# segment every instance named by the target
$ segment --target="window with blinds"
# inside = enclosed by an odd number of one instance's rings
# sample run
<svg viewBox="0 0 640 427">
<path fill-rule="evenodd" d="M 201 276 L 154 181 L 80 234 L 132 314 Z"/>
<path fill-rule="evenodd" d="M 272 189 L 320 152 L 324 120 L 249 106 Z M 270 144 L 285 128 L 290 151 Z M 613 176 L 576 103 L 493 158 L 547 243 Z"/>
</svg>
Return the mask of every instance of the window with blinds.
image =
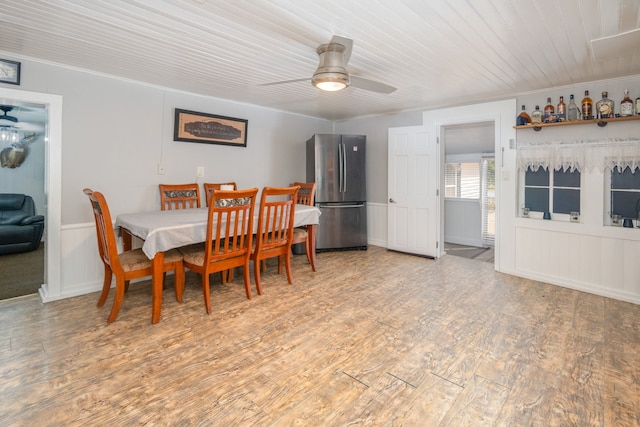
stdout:
<svg viewBox="0 0 640 427">
<path fill-rule="evenodd" d="M 480 199 L 480 163 L 445 163 L 445 197 L 450 198 L 475 199 Z"/>
<path fill-rule="evenodd" d="M 496 186 L 495 173 L 495 157 L 483 157 L 481 165 L 482 218 L 482 239 L 484 245 L 493 247 L 495 244 L 496 214 L 495 205 Z"/>
</svg>

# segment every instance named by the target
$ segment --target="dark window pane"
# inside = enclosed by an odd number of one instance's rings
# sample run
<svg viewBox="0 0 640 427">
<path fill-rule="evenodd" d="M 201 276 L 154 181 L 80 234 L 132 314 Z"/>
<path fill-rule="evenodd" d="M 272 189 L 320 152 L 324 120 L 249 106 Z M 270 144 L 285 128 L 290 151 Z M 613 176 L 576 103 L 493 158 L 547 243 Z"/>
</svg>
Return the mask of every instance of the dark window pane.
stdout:
<svg viewBox="0 0 640 427">
<path fill-rule="evenodd" d="M 620 215 L 625 218 L 637 218 L 637 211 L 640 207 L 640 192 L 611 191 L 611 215 Z"/>
<path fill-rule="evenodd" d="M 559 189 L 555 188 L 553 191 L 553 213 L 559 213 L 568 214 L 573 211 L 580 212 L 580 190 L 566 189 Z"/>
<path fill-rule="evenodd" d="M 525 174 L 525 186 L 549 186 L 549 174 L 547 169 L 540 168 L 535 172 L 528 168 Z"/>
<path fill-rule="evenodd" d="M 525 207 L 530 209 L 532 211 L 540 212 L 544 212 L 549 211 L 549 188 L 525 188 Z"/>
<path fill-rule="evenodd" d="M 640 171 L 637 167 L 634 174 L 629 167 L 624 169 L 621 173 L 620 170 L 617 166 L 612 172 L 611 177 L 611 189 L 640 189 Z"/>
<path fill-rule="evenodd" d="M 562 169 L 559 171 L 554 171 L 554 187 L 580 187 L 580 172 L 576 170 L 572 170 L 566 171 Z M 555 207 L 555 201 L 554 204 Z"/>
</svg>

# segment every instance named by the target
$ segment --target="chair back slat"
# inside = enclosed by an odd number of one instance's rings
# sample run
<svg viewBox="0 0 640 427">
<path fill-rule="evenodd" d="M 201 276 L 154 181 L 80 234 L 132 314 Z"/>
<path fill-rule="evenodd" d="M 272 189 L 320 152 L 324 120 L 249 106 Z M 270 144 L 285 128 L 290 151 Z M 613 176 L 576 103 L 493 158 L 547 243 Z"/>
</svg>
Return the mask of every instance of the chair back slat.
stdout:
<svg viewBox="0 0 640 427">
<path fill-rule="evenodd" d="M 316 182 L 309 183 L 299 182 L 294 182 L 291 186 L 299 186 L 300 188 L 297 194 L 296 204 L 308 205 L 312 206 L 314 205 L 314 201 L 316 189 Z"/>
<path fill-rule="evenodd" d="M 205 263 L 217 261 L 233 257 L 249 257 L 251 252 L 254 212 L 258 189 L 254 189 L 232 191 L 214 190 L 210 200 L 206 242 L 205 249 Z"/>
<path fill-rule="evenodd" d="M 256 251 L 269 251 L 278 248 L 283 248 L 290 247 L 293 228 L 295 210 L 294 205 L 299 187 L 291 187 L 281 188 L 265 187 L 262 192 L 259 214 L 259 221 L 256 236 Z"/>
<path fill-rule="evenodd" d="M 203 183 L 203 187 L 204 191 L 206 205 L 208 208 L 211 196 L 215 190 L 220 190 L 222 185 L 229 185 L 233 186 L 233 190 L 237 190 L 237 186 L 235 182 L 228 182 L 224 183 Z"/>
<path fill-rule="evenodd" d="M 161 206 L 161 210 L 173 210 L 180 209 L 197 208 L 201 207 L 199 186 L 196 182 L 192 184 L 159 184 Z"/>
</svg>

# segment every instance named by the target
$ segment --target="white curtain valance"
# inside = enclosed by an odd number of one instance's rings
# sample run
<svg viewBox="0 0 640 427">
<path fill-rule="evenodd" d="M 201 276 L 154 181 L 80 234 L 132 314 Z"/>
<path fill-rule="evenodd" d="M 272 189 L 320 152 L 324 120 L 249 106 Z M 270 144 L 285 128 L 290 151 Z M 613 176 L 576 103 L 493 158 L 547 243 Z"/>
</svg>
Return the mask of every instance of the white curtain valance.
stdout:
<svg viewBox="0 0 640 427">
<path fill-rule="evenodd" d="M 612 169 L 617 166 L 623 170 L 627 167 L 634 169 L 640 167 L 640 139 L 631 140 L 608 140 L 567 142 L 555 141 L 540 143 L 532 143 L 518 144 L 516 157 L 518 168 L 524 171 L 530 168 L 534 171 L 541 167 L 551 170 L 569 169 L 581 171 L 591 170 L 595 167 L 603 173 L 606 169 Z"/>
</svg>

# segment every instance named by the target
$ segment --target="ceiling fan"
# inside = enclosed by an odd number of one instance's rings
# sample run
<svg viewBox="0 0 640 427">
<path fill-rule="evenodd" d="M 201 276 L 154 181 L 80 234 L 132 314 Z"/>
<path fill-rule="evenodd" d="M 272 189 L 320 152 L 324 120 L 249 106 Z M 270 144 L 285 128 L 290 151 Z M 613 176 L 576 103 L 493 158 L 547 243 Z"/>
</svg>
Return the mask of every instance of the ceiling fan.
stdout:
<svg viewBox="0 0 640 427">
<path fill-rule="evenodd" d="M 9 115 L 10 112 L 17 108 L 19 110 L 31 110 L 27 107 L 16 107 L 9 105 L 0 105 L 0 109 L 3 113 L 0 117 L 0 128 L 7 130 L 13 129 L 18 130 L 29 132 L 38 132 L 42 130 L 43 126 L 36 123 L 29 123 L 24 121 L 20 121 L 17 117 Z"/>
<path fill-rule="evenodd" d="M 349 86 L 374 92 L 388 94 L 393 92 L 397 89 L 392 86 L 379 82 L 356 76 L 350 76 L 346 68 L 351 55 L 353 40 L 343 37 L 334 35 L 329 43 L 321 45 L 316 50 L 319 56 L 319 65 L 310 80 L 313 85 L 321 90 L 330 91 L 335 91 L 343 89 Z M 261 86 L 275 85 L 280 84 L 309 80 L 309 78 L 296 79 L 263 84 Z"/>
</svg>

